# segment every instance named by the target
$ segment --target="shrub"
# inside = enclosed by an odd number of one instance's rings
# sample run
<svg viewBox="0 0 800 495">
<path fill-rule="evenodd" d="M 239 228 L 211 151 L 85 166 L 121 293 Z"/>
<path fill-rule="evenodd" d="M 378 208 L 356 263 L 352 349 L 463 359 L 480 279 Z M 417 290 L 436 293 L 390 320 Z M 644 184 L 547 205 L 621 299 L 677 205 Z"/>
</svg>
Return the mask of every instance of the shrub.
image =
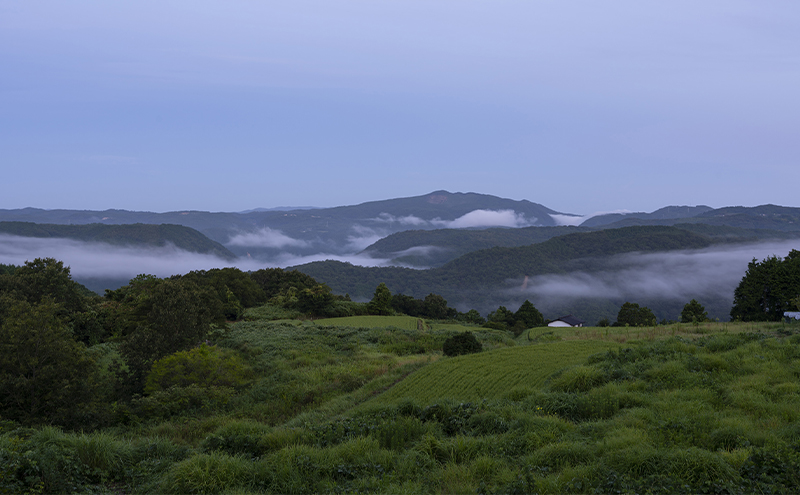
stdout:
<svg viewBox="0 0 800 495">
<path fill-rule="evenodd" d="M 199 454 L 173 465 L 161 480 L 160 490 L 165 493 L 219 493 L 224 490 L 245 485 L 252 476 L 252 465 L 249 459 L 245 459 L 241 457 L 233 457 L 217 452 L 206 454 Z"/>
<path fill-rule="evenodd" d="M 184 387 L 191 385 L 197 385 L 203 387 L 215 386 L 220 387 L 237 387 L 245 385 L 252 372 L 241 359 L 231 351 L 203 344 L 201 346 L 187 351 L 181 351 L 156 361 L 146 379 L 145 393 L 151 394 L 157 391 L 168 389 L 173 386 Z"/>
<path fill-rule="evenodd" d="M 166 390 L 160 390 L 147 397 L 134 399 L 131 403 L 131 408 L 136 415 L 148 418 L 168 418 L 174 416 L 201 413 L 224 410 L 234 393 L 233 389 L 226 387 L 213 387 L 202 388 L 193 384 L 186 387 L 174 386 Z"/>
<path fill-rule="evenodd" d="M 585 392 L 601 384 L 605 381 L 605 375 L 603 371 L 593 366 L 579 365 L 566 370 L 552 380 L 550 384 L 551 389 L 556 391 L 573 392 Z"/>
<path fill-rule="evenodd" d="M 449 356 L 455 356 L 480 352 L 482 351 L 482 346 L 471 332 L 463 332 L 465 333 L 458 334 L 446 339 L 442 347 L 444 355 Z"/>
<path fill-rule="evenodd" d="M 214 434 L 210 435 L 204 439 L 200 446 L 202 451 L 208 453 L 217 450 L 222 451 L 230 455 L 245 455 L 249 457 L 259 457 L 265 453 L 266 449 L 262 448 L 260 438 L 270 433 L 271 427 L 250 421 L 234 420 L 217 429 Z"/>
</svg>

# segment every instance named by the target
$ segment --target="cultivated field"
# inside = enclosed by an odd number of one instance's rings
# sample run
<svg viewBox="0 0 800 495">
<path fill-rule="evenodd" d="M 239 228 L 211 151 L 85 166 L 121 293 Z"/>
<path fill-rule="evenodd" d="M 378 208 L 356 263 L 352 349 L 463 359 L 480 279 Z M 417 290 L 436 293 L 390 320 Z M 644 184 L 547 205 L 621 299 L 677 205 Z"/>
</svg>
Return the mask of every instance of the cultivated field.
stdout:
<svg viewBox="0 0 800 495">
<path fill-rule="evenodd" d="M 560 341 L 543 344 L 497 349 L 474 355 L 462 356 L 443 360 L 419 370 L 371 402 L 378 403 L 391 403 L 399 400 L 410 399 L 419 403 L 432 403 L 442 399 L 451 399 L 461 401 L 479 401 L 485 399 L 498 399 L 506 396 L 510 391 L 520 388 L 539 388 L 549 376 L 563 368 L 584 362 L 589 355 L 620 348 L 619 344 L 604 341 L 582 340 L 576 342 Z"/>
</svg>

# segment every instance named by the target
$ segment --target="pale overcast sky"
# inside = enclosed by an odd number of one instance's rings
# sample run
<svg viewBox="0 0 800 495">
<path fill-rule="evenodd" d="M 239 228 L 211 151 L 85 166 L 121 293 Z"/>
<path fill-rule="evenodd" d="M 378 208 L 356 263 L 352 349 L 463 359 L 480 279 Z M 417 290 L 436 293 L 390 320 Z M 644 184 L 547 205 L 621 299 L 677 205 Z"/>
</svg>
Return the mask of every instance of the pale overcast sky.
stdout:
<svg viewBox="0 0 800 495">
<path fill-rule="evenodd" d="M 501 1 L 334 1 L 40 1 L 0 0 L 0 161 L 3 181 L 0 208 L 39 208 L 232 211 L 275 206 L 333 206 L 424 194 L 436 190 L 483 193 L 536 202 L 562 212 L 581 214 L 613 210 L 651 211 L 670 204 L 800 206 L 800 1 L 693 1 Z"/>
</svg>

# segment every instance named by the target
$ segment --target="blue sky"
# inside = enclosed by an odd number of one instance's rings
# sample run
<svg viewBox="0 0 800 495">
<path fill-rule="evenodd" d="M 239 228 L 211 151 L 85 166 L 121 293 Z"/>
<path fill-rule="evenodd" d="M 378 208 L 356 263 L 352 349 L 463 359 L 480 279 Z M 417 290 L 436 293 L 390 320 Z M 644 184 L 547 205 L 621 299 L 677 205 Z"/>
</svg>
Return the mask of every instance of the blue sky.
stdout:
<svg viewBox="0 0 800 495">
<path fill-rule="evenodd" d="M 650 2 L 636 1 L 304 1 L 48 1 L 26 2 L 0 0 L 0 157 L 3 180 L 0 208 L 39 208 L 232 211 L 275 206 L 333 206 L 424 194 L 437 189 L 482 193 L 537 202 L 561 212 L 580 214 L 614 210 L 649 211 L 671 204 L 800 206 L 800 2 L 727 0 Z"/>
</svg>

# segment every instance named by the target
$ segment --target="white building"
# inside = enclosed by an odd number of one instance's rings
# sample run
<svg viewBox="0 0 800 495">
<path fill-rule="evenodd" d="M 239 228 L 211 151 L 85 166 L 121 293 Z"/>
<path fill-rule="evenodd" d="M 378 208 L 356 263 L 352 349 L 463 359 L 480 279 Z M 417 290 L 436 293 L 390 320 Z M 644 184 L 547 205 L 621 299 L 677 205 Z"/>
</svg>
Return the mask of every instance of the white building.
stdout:
<svg viewBox="0 0 800 495">
<path fill-rule="evenodd" d="M 559 318 L 548 323 L 548 327 L 582 327 L 585 322 L 576 318 L 571 315 L 567 315 Z"/>
</svg>

